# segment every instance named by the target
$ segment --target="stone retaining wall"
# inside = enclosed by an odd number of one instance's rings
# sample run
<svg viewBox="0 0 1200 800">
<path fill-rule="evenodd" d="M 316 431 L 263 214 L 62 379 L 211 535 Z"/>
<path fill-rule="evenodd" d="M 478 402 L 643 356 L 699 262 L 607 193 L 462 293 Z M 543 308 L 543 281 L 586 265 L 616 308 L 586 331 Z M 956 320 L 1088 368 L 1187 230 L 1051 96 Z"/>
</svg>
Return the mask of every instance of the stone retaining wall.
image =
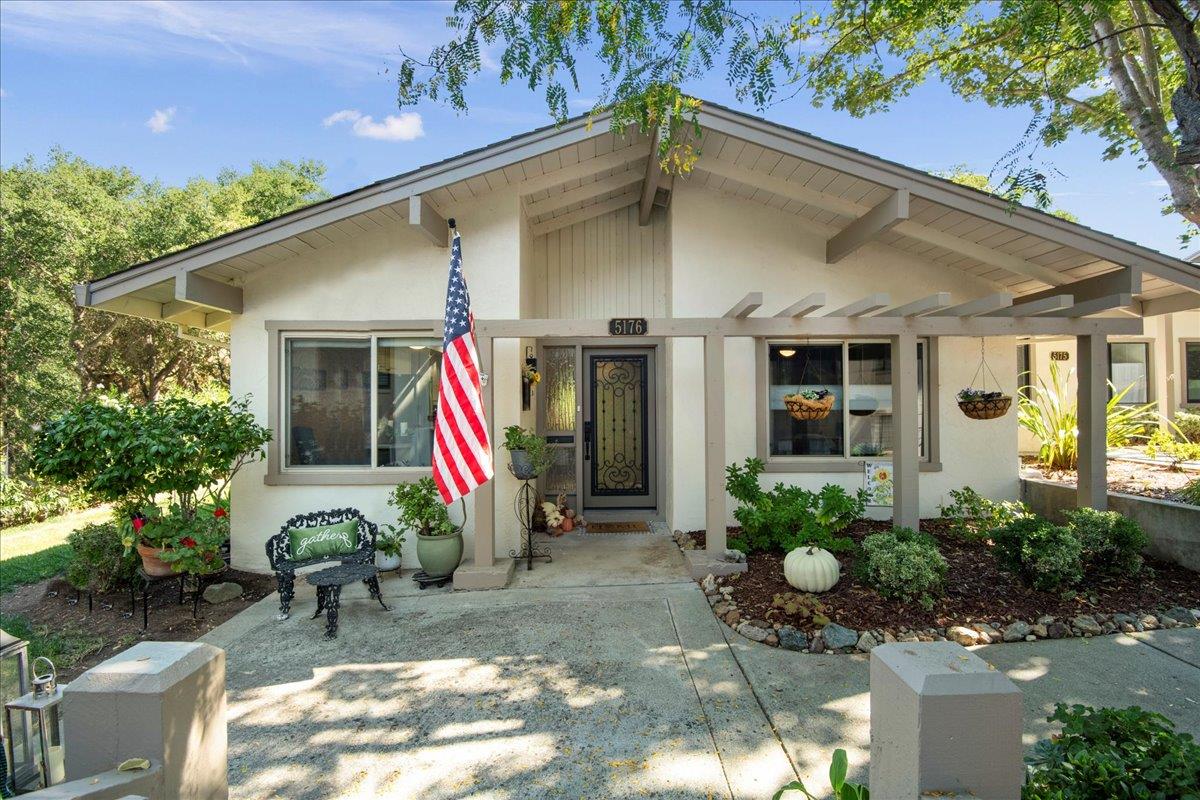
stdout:
<svg viewBox="0 0 1200 800">
<path fill-rule="evenodd" d="M 1200 507 L 1181 503 L 1114 492 L 1108 492 L 1108 508 L 1138 522 L 1151 541 L 1145 552 L 1156 558 L 1178 564 L 1192 570 L 1200 572 Z M 1062 511 L 1076 507 L 1076 490 L 1073 485 L 1033 478 L 1021 478 L 1021 498 L 1035 513 L 1056 521 L 1062 521 Z"/>
</svg>

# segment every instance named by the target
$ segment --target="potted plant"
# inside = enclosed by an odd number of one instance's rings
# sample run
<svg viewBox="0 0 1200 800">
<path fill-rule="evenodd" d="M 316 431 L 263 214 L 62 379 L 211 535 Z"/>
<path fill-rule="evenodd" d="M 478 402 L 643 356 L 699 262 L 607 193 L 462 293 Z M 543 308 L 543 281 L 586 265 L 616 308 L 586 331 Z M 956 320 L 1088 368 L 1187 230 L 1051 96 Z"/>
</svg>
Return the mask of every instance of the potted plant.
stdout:
<svg viewBox="0 0 1200 800">
<path fill-rule="evenodd" d="M 432 578 L 451 576 L 461 561 L 463 550 L 462 529 L 451 521 L 447 508 L 442 502 L 433 478 L 425 477 L 415 482 L 399 484 L 390 495 L 388 504 L 398 509 L 398 520 L 400 529 L 414 532 L 417 538 L 417 556 L 423 571 Z"/>
<path fill-rule="evenodd" d="M 174 533 L 170 545 L 162 550 L 158 557 L 175 573 L 183 573 L 195 576 L 211 574 L 225 569 L 226 565 L 221 555 L 222 546 L 229 536 L 229 518 L 223 506 L 218 505 L 213 508 L 202 509 L 189 519 L 183 517 L 176 508 L 158 524 Z"/>
<path fill-rule="evenodd" d="M 504 446 L 510 453 L 512 473 L 518 478 L 524 480 L 532 479 L 543 473 L 551 465 L 551 457 L 548 444 L 544 438 L 517 425 L 511 425 L 504 429 L 505 439 Z"/>
<path fill-rule="evenodd" d="M 376 544 L 375 564 L 380 571 L 398 571 L 401 567 L 402 544 L 405 540 L 402 529 L 393 525 L 384 525 L 386 531 L 381 533 L 377 539 Z"/>
<path fill-rule="evenodd" d="M 1012 398 L 1000 391 L 986 391 L 982 389 L 967 387 L 958 392 L 956 398 L 960 409 L 968 418 L 980 420 L 989 420 L 1004 416 L 1011 406 Z"/>
<path fill-rule="evenodd" d="M 796 393 L 783 396 L 784 405 L 791 416 L 798 421 L 810 421 L 823 419 L 828 417 L 835 401 L 833 393 L 826 389 L 805 389 Z"/>
</svg>

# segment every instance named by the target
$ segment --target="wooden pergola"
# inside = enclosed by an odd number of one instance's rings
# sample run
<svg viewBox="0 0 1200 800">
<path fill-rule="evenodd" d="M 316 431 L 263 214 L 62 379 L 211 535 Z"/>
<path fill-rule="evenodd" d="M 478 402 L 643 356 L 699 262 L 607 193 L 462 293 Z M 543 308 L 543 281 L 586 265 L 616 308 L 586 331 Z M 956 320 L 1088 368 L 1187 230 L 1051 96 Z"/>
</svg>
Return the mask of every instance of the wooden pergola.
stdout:
<svg viewBox="0 0 1200 800">
<path fill-rule="evenodd" d="M 1142 334 L 1141 316 L 1093 316 L 1131 307 L 1140 287 L 1139 271 L 1127 268 L 1022 298 L 1001 292 L 953 305 L 946 291 L 893 307 L 888 295 L 876 293 L 829 311 L 823 293 L 810 294 L 770 316 L 755 316 L 764 303 L 761 292 L 749 293 L 719 318 L 649 318 L 645 337 L 610 336 L 608 319 L 550 319 L 476 320 L 476 335 L 483 373 L 491 373 L 496 339 L 534 338 L 543 342 L 564 339 L 642 345 L 666 338 L 688 337 L 703 340 L 706 552 L 711 561 L 722 561 L 726 547 L 725 340 L 729 337 L 882 337 L 891 341 L 893 417 L 895 421 L 893 520 L 897 526 L 919 527 L 918 338 L 964 336 L 975 337 L 1033 335 L 1075 336 L 1077 342 L 1079 446 L 1078 505 L 1104 509 L 1107 503 L 1106 470 L 1107 336 Z M 495 486 L 492 480 L 474 492 L 475 524 L 474 563 L 461 568 L 455 577 L 460 588 L 490 588 L 506 584 L 513 565 L 510 559 L 495 560 Z M 484 387 L 484 404 L 490 425 L 495 428 L 492 381 Z"/>
</svg>

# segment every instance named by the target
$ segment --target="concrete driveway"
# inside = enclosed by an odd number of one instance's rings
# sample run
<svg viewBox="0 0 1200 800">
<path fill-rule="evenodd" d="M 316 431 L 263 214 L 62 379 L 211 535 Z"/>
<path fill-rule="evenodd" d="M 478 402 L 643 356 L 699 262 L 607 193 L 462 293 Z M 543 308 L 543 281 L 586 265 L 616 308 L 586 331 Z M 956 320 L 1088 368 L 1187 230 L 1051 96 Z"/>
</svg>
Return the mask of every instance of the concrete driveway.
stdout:
<svg viewBox="0 0 1200 800">
<path fill-rule="evenodd" d="M 205 637 L 227 650 L 231 796 L 235 798 L 608 798 L 766 798 L 797 774 L 822 791 L 831 750 L 844 746 L 861 772 L 869 739 L 867 657 L 801 655 L 749 643 L 717 622 L 665 534 L 592 537 L 559 543 L 554 564 L 536 564 L 532 575 L 519 570 L 513 589 L 478 593 L 417 592 L 407 578 L 385 577 L 382 589 L 392 610 L 385 611 L 354 588 L 343 603 L 339 638 L 323 640 L 323 621 L 310 620 L 313 595 L 300 586 L 292 619 L 275 623 L 272 596 Z M 1164 711 L 1185 729 L 1200 734 L 1200 629 L 1147 635 L 1142 641 L 1124 637 L 994 646 L 978 652 L 1016 680 L 1026 694 L 1027 742 L 1045 733 L 1044 716 L 1056 699 L 1095 704 L 1137 704 Z M 626 562 L 655 563 L 654 583 L 639 571 L 622 572 Z"/>
</svg>

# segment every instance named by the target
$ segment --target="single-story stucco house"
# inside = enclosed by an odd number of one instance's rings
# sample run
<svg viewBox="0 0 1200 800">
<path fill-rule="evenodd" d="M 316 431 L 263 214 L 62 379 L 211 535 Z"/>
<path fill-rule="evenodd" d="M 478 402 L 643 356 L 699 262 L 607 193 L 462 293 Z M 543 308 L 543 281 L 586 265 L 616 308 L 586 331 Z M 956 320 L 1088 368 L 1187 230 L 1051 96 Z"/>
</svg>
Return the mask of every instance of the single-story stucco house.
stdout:
<svg viewBox="0 0 1200 800">
<path fill-rule="evenodd" d="M 266 571 L 264 541 L 295 513 L 350 505 L 381 523 L 394 519 L 385 501 L 392 485 L 428 474 L 448 258 L 448 219 L 456 219 L 472 296 L 493 446 L 510 423 L 537 428 L 556 448 L 557 464 L 542 480 L 543 492 L 565 492 L 589 519 L 653 519 L 678 529 L 708 529 L 706 559 L 722 559 L 731 508 L 723 488 L 726 464 L 756 455 L 768 464 L 763 480 L 862 487 L 864 458 L 892 459 L 894 507 L 873 510 L 911 527 L 964 484 L 999 500 L 1019 493 L 1016 411 L 988 422 L 965 418 L 955 394 L 981 374 L 1010 394 L 1016 390 L 1018 337 L 1070 337 L 1081 373 L 1081 504 L 1105 503 L 1103 413 L 1111 336 L 1142 336 L 1145 318 L 1200 306 L 1200 270 L 1194 264 L 737 111 L 706 103 L 700 113 L 699 158 L 689 175 L 671 176 L 659 170 L 654 136 L 611 133 L 607 116 L 543 128 L 385 180 L 80 286 L 79 305 L 230 333 L 233 394 L 252 396 L 252 409 L 275 433 L 267 459 L 240 473 L 233 488 L 232 558 L 239 568 Z M 505 470 L 506 453 L 497 450 L 497 476 L 466 502 L 467 559 L 454 580 L 463 588 L 505 585 L 519 536 L 513 501 L 520 484 Z M 827 388 L 837 399 L 828 418 L 801 422 L 789 416 L 782 397 L 802 387 Z M 535 359 L 543 379 L 528 398 L 521 378 L 527 359 Z"/>
</svg>

